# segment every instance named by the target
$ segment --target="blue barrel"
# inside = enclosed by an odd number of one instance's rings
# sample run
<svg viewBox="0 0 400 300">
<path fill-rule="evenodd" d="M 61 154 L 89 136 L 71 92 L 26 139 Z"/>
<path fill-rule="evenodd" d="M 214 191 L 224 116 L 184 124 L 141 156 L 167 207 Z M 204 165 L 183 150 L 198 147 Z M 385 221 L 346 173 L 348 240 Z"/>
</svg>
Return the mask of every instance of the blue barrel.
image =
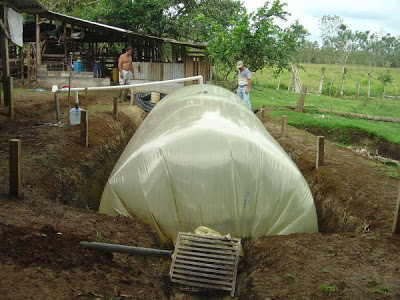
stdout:
<svg viewBox="0 0 400 300">
<path fill-rule="evenodd" d="M 74 61 L 73 63 L 73 67 L 74 71 L 84 71 L 84 63 L 81 61 Z"/>
<path fill-rule="evenodd" d="M 100 62 L 95 62 L 93 66 L 93 74 L 94 78 L 100 78 Z"/>
</svg>

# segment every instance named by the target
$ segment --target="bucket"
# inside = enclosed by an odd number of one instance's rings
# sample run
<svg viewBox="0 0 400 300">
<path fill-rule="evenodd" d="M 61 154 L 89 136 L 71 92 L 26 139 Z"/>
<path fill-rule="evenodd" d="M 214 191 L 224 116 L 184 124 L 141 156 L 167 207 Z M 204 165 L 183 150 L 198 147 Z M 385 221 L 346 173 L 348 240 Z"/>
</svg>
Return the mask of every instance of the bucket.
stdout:
<svg viewBox="0 0 400 300">
<path fill-rule="evenodd" d="M 151 92 L 151 96 L 150 101 L 154 103 L 155 103 L 159 102 L 160 98 L 160 93 L 155 92 Z"/>
<path fill-rule="evenodd" d="M 102 77 L 100 75 L 100 62 L 95 62 L 93 66 L 93 74 L 94 78 L 98 78 Z"/>
<path fill-rule="evenodd" d="M 73 67 L 74 71 L 84 71 L 84 62 L 80 61 L 74 61 L 73 63 Z"/>
<path fill-rule="evenodd" d="M 116 66 L 114 69 L 113 67 L 113 81 L 117 83 L 119 82 L 119 70 Z"/>
</svg>

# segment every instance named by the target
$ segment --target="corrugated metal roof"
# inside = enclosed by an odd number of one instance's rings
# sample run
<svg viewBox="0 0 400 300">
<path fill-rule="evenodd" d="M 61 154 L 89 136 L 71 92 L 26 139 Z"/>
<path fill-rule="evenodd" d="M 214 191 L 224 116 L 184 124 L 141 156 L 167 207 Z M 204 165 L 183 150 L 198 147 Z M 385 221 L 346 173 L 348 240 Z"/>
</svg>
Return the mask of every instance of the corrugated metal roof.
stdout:
<svg viewBox="0 0 400 300">
<path fill-rule="evenodd" d="M 0 1 L 0 3 L 10 7 L 19 12 L 41 12 L 46 10 L 35 0 L 3 0 L 5 1 Z"/>
<path fill-rule="evenodd" d="M 86 27 L 95 29 L 115 31 L 136 37 L 138 37 L 155 40 L 161 42 L 176 44 L 187 46 L 200 49 L 203 49 L 207 46 L 185 42 L 181 42 L 173 39 L 163 38 L 152 36 L 140 34 L 129 30 L 108 25 L 74 17 L 54 12 L 48 11 L 39 14 L 48 19 L 58 20 L 67 23 Z M 20 1 L 31 1 L 29 0 L 17 0 Z"/>
</svg>

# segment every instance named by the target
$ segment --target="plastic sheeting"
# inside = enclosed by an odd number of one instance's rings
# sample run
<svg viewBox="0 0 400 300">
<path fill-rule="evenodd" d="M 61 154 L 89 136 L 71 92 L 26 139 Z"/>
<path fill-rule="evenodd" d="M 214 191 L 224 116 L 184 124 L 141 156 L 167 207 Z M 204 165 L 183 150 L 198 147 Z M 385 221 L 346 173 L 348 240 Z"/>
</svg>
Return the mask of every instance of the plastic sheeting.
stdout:
<svg viewBox="0 0 400 300">
<path fill-rule="evenodd" d="M 8 24 L 11 41 L 15 44 L 21 47 L 23 46 L 23 18 L 21 14 L 17 12 L 10 8 L 8 8 L 8 13 L 7 11 L 8 19 Z"/>
<path fill-rule="evenodd" d="M 229 91 L 215 86 L 205 85 L 203 94 L 201 86 L 195 85 L 180 89 L 168 95 L 153 109 L 132 138 L 112 171 L 102 195 L 99 211 L 112 215 L 119 214 L 138 217 L 154 226 L 163 240 L 173 241 L 179 231 L 190 232 L 202 225 L 212 228 L 224 235 L 228 233 L 235 237 L 253 237 L 301 232 L 314 232 L 318 230 L 316 211 L 313 199 L 307 184 L 297 167 L 256 117 L 238 97 Z"/>
</svg>

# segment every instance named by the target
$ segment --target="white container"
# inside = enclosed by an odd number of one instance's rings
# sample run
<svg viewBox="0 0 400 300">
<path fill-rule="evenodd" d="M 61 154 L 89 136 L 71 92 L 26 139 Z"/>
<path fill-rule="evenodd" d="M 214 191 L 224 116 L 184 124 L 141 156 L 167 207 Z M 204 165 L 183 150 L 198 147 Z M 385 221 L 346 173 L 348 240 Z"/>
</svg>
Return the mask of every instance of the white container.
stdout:
<svg viewBox="0 0 400 300">
<path fill-rule="evenodd" d="M 71 126 L 80 124 L 81 112 L 82 109 L 80 108 L 75 108 L 75 107 L 71 109 L 69 113 L 69 122 Z"/>
</svg>

